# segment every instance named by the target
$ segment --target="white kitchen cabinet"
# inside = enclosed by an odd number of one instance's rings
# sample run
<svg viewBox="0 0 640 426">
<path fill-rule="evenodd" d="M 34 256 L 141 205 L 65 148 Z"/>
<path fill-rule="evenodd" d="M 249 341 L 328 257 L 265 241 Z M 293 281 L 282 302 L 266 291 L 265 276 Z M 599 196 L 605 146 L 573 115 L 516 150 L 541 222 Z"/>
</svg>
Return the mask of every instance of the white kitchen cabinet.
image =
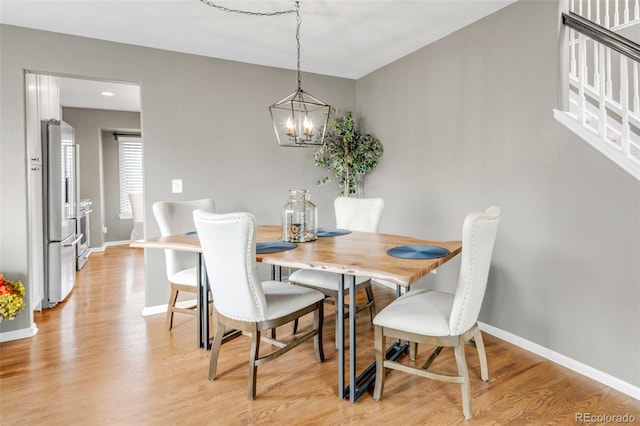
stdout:
<svg viewBox="0 0 640 426">
<path fill-rule="evenodd" d="M 51 120 L 49 119 L 61 120 L 60 89 L 59 77 L 44 75 L 37 75 L 38 83 L 39 105 L 39 116 L 40 120 Z"/>
</svg>

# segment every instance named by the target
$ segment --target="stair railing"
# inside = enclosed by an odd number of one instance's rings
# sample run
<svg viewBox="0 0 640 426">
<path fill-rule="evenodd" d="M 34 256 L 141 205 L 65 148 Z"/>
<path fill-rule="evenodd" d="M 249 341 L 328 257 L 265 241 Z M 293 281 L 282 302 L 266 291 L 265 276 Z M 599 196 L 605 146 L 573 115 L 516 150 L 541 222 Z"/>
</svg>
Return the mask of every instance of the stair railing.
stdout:
<svg viewBox="0 0 640 426">
<path fill-rule="evenodd" d="M 584 4 L 587 11 L 587 18 L 572 12 L 562 14 L 562 22 L 568 28 L 569 58 L 568 95 L 569 111 L 554 111 L 556 118 L 640 181 L 640 113 L 639 80 L 640 45 L 588 19 L 592 9 L 590 0 L 581 0 L 578 6 L 578 13 Z M 596 8 L 595 20 L 605 23 L 612 28 L 622 25 L 640 24 L 640 0 L 633 0 L 633 12 L 629 13 L 629 0 L 624 0 L 626 13 L 618 14 L 619 0 L 607 2 L 605 10 L 612 10 L 609 6 L 615 7 L 614 16 L 600 14 L 600 8 Z M 602 2 L 593 1 L 599 6 Z"/>
</svg>

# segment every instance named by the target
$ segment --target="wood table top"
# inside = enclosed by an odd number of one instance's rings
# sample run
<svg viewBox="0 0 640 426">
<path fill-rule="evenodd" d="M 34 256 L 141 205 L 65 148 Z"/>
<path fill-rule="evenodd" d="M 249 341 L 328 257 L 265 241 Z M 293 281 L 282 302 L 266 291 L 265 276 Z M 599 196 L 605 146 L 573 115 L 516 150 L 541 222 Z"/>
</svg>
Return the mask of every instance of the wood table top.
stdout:
<svg viewBox="0 0 640 426">
<path fill-rule="evenodd" d="M 331 237 L 319 237 L 315 242 L 299 243 L 295 249 L 280 252 L 256 255 L 256 261 L 286 267 L 322 270 L 342 274 L 366 276 L 387 281 L 404 286 L 408 286 L 460 253 L 462 249 L 462 241 L 431 241 L 402 236 L 378 233 L 358 232 L 354 231 L 349 234 Z M 172 249 L 193 252 L 202 252 L 198 237 L 189 235 L 175 235 L 134 241 L 130 246 L 140 248 L 149 248 Z M 450 253 L 444 257 L 433 259 L 406 259 L 394 257 L 387 254 L 388 249 L 405 245 L 429 245 L 447 248 Z M 279 225 L 258 226 L 256 242 L 281 241 L 282 229 Z"/>
</svg>

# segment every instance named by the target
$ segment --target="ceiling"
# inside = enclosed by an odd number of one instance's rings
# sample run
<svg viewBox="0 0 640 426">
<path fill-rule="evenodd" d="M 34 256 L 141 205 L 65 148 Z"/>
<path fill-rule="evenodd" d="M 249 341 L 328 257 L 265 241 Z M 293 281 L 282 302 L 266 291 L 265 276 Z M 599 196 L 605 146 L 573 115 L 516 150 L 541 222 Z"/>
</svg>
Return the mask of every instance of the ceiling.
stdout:
<svg viewBox="0 0 640 426">
<path fill-rule="evenodd" d="M 0 0 L 0 23 L 162 49 L 288 69 L 296 69 L 296 15 L 256 16 L 222 11 L 196 0 Z M 301 71 L 357 79 L 445 36 L 514 2 L 515 0 L 302 0 L 300 4 Z M 265 13 L 295 9 L 294 1 L 246 0 L 225 1 L 209 0 L 222 7 Z M 81 91 L 117 91 L 119 86 L 112 86 L 110 90 L 97 87 L 94 81 L 72 89 L 74 81 L 70 79 L 62 87 L 62 97 L 72 96 L 66 90 L 74 90 L 73 99 L 83 98 Z M 96 96 L 105 109 L 113 109 L 119 97 Z M 123 88 L 131 97 L 131 86 Z"/>
<path fill-rule="evenodd" d="M 60 102 L 63 107 L 86 108 L 125 111 L 140 111 L 140 90 L 139 85 L 82 79 L 60 77 Z M 106 96 L 104 93 L 111 94 Z"/>
</svg>

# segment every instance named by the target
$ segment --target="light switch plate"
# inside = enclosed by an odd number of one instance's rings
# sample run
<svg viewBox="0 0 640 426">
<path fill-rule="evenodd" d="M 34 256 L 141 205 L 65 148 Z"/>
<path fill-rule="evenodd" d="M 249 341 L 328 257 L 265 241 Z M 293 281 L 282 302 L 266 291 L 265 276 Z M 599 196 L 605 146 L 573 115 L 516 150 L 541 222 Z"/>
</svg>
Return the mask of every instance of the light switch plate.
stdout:
<svg viewBox="0 0 640 426">
<path fill-rule="evenodd" d="M 172 192 L 175 193 L 181 193 L 183 192 L 182 179 L 173 179 L 172 182 Z"/>
</svg>

